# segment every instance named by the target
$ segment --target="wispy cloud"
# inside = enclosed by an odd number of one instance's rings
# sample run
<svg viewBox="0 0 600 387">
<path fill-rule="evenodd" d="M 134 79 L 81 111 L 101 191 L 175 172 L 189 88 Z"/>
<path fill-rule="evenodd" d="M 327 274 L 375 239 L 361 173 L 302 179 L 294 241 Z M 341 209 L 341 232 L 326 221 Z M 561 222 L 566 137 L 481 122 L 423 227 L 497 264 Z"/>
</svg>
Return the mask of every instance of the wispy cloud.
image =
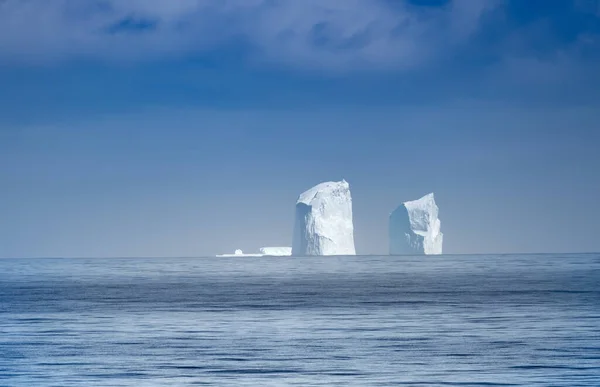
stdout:
<svg viewBox="0 0 600 387">
<path fill-rule="evenodd" d="M 427 1 L 401 0 L 0 0 L 0 63 L 45 64 L 79 59 L 112 62 L 129 62 L 209 56 L 232 49 L 245 64 L 277 66 L 296 69 L 338 72 L 359 70 L 408 69 L 453 58 L 457 62 L 494 58 L 496 64 L 520 62 L 540 63 L 544 72 L 559 58 L 575 61 L 595 56 L 600 40 L 600 0 L 567 0 L 563 2 L 525 3 L 521 0 L 452 0 L 431 3 Z M 480 58 L 471 57 L 476 52 Z"/>
<path fill-rule="evenodd" d="M 0 60 L 35 63 L 76 59 L 137 60 L 201 54 L 225 45 L 243 47 L 247 60 L 296 67 L 321 69 L 400 68 L 413 66 L 441 52 L 463 44 L 480 28 L 482 16 L 497 5 L 497 1 L 454 0 L 442 6 L 419 6 L 407 1 L 367 0 L 83 0 L 0 0 Z"/>
</svg>

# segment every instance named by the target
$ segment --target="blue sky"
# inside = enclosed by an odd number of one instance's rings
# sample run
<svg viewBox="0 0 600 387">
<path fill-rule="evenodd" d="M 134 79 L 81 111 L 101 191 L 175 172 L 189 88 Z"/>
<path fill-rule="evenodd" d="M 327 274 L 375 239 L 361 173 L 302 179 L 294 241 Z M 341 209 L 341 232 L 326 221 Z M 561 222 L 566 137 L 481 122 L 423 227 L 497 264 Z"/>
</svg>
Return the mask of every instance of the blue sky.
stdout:
<svg viewBox="0 0 600 387">
<path fill-rule="evenodd" d="M 381 0 L 156 0 L 0 0 L 0 257 L 55 256 L 169 256 L 210 255 L 240 248 L 250 251 L 266 245 L 291 245 L 294 203 L 299 193 L 324 180 L 348 179 L 353 193 L 357 251 L 364 254 L 387 252 L 387 216 L 400 203 L 435 191 L 447 253 L 599 251 L 600 189 L 600 0 L 401 1 Z"/>
</svg>

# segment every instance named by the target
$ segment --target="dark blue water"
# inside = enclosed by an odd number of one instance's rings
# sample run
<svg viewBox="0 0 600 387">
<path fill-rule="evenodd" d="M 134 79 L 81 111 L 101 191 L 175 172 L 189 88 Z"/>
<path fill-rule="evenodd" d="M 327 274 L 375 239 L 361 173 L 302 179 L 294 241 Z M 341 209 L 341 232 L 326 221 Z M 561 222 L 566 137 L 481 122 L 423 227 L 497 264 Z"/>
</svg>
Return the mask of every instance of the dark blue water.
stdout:
<svg viewBox="0 0 600 387">
<path fill-rule="evenodd" d="M 118 259 L 0 259 L 0 386 L 286 386 L 336 385 L 341 386 L 600 386 L 600 254 L 552 255 L 390 257 Z"/>
</svg>

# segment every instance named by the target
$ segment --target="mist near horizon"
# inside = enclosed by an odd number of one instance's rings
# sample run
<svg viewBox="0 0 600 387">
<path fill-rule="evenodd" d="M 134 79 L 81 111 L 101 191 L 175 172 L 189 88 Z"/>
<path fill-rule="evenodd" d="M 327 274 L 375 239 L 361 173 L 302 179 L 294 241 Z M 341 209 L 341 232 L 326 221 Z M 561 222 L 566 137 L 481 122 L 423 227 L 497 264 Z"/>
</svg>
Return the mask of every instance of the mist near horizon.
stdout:
<svg viewBox="0 0 600 387">
<path fill-rule="evenodd" d="M 357 254 L 387 254 L 388 215 L 401 203 L 434 191 L 440 208 L 445 253 L 580 252 L 600 250 L 595 233 L 599 226 L 600 208 L 595 199 L 600 187 L 596 174 L 600 158 L 595 150 L 597 111 L 590 108 L 549 110 L 466 103 L 454 106 L 369 109 L 347 114 L 338 109 L 261 111 L 230 110 L 143 112 L 139 114 L 41 126 L 26 126 L 5 134 L 2 148 L 4 192 L 0 257 L 54 256 L 201 256 L 241 250 L 252 252 L 263 246 L 291 246 L 295 200 L 300 193 L 321 181 L 347 179 L 352 193 Z M 366 135 L 365 127 L 378 129 Z"/>
</svg>

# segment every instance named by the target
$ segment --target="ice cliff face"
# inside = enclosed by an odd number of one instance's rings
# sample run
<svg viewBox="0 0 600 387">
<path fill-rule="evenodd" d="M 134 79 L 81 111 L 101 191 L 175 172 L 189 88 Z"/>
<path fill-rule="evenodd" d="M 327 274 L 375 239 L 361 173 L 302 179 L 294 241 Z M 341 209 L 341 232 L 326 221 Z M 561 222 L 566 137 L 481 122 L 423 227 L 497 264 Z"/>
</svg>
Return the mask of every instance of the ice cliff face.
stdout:
<svg viewBox="0 0 600 387">
<path fill-rule="evenodd" d="M 263 247 L 259 250 L 261 254 L 269 256 L 290 256 L 292 253 L 292 248 L 290 247 Z"/>
<path fill-rule="evenodd" d="M 390 215 L 389 222 L 389 252 L 391 255 L 410 254 L 423 254 L 427 255 L 442 254 L 443 233 L 441 233 L 441 223 L 438 217 L 438 207 L 435 202 L 433 192 L 419 199 L 406 202 L 401 205 Z"/>
<path fill-rule="evenodd" d="M 343 179 L 341 182 L 329 182 L 321 183 L 301 194 L 297 200 L 292 250 L 292 255 L 301 256 L 344 255 L 355 255 L 355 250 L 353 233 L 352 210 L 352 201 L 348 183 Z"/>
</svg>

